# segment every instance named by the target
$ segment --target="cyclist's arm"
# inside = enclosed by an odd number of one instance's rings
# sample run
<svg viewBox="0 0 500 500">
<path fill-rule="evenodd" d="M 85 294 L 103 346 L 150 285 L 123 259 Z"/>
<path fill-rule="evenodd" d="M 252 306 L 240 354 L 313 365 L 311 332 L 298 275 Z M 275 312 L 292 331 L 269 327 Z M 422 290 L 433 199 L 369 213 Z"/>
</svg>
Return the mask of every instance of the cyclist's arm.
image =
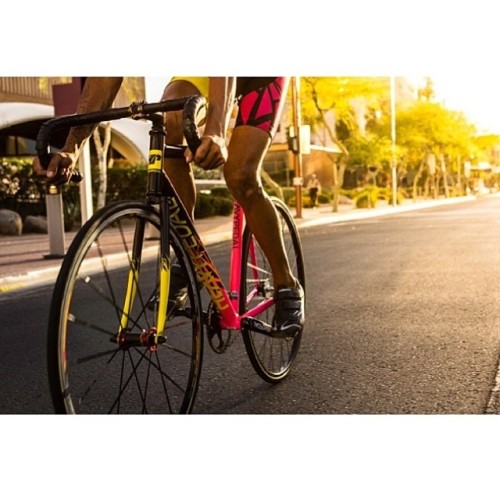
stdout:
<svg viewBox="0 0 500 500">
<path fill-rule="evenodd" d="M 88 77 L 85 82 L 76 111 L 77 114 L 99 111 L 111 108 L 123 80 L 123 77 Z M 71 128 L 62 151 L 78 155 L 84 142 L 92 133 L 98 124 L 91 124 L 82 126 Z"/>
<path fill-rule="evenodd" d="M 199 166 L 205 169 L 213 169 L 222 166 L 225 162 L 227 158 L 226 135 L 234 102 L 236 90 L 236 78 L 232 77 L 211 77 L 209 80 L 209 86 L 208 105 L 205 129 L 200 145 L 194 158 L 195 163 Z M 192 161 L 193 157 L 188 153 L 187 160 Z"/>
<path fill-rule="evenodd" d="M 58 153 L 53 155 L 47 170 L 41 166 L 38 158 L 34 159 L 33 166 L 34 170 L 39 176 L 46 177 L 53 183 L 63 183 L 69 180 L 73 166 L 77 159 L 85 140 L 91 135 L 97 124 L 93 124 L 71 128 L 66 139 L 64 146 Z M 122 82 L 122 77 L 88 77 L 85 82 L 77 107 L 77 114 L 103 110 L 111 107 Z"/>
</svg>

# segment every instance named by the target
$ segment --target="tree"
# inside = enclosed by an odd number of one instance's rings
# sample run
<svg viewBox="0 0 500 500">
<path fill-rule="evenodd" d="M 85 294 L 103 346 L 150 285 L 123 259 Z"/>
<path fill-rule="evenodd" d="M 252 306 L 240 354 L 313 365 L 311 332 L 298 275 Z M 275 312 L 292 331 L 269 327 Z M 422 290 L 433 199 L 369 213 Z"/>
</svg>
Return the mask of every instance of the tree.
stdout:
<svg viewBox="0 0 500 500">
<path fill-rule="evenodd" d="M 454 164 L 458 171 L 461 165 L 455 160 L 460 157 L 466 157 L 473 146 L 472 141 L 475 134 L 475 129 L 466 119 L 462 113 L 446 109 L 442 104 L 424 101 L 415 101 L 413 105 L 399 111 L 396 116 L 397 128 L 397 141 L 402 155 L 401 159 L 407 168 L 415 173 L 413 181 L 413 196 L 416 200 L 418 183 L 425 172 L 427 173 L 426 192 L 432 191 L 435 198 L 438 194 L 440 181 L 442 182 L 445 195 L 449 196 L 448 174 L 453 174 L 452 165 Z M 436 169 L 431 168 L 436 161 Z"/>
<path fill-rule="evenodd" d="M 99 209 L 106 205 L 107 177 L 107 166 L 108 168 L 107 156 L 111 141 L 111 124 L 108 122 L 103 124 L 104 130 L 104 143 L 101 138 L 99 127 L 94 130 L 93 137 L 97 155 L 98 163 L 98 181 L 97 204 L 96 203 L 97 209 Z"/>
<path fill-rule="evenodd" d="M 337 212 L 341 187 L 343 183 L 345 170 L 350 153 L 344 142 L 354 134 L 365 135 L 366 131 L 366 126 L 371 116 L 379 110 L 382 96 L 387 95 L 390 81 L 386 78 L 344 77 L 303 77 L 301 85 L 302 92 L 301 99 L 301 105 L 303 121 L 311 126 L 312 131 L 323 147 L 336 144 L 342 153 L 333 166 L 333 197 L 332 210 Z M 319 129 L 323 131 L 323 135 L 317 133 Z"/>
</svg>

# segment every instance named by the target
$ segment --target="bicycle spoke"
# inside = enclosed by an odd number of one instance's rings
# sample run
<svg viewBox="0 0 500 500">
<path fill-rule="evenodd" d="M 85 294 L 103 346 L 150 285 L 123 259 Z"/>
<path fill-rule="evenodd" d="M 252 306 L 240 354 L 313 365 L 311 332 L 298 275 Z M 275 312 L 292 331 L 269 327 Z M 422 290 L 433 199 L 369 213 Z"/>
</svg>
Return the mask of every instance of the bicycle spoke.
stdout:
<svg viewBox="0 0 500 500">
<path fill-rule="evenodd" d="M 77 318 L 75 314 L 70 314 L 68 317 L 68 321 L 76 325 L 81 326 L 86 328 L 86 330 L 94 331 L 98 333 L 102 333 L 106 335 L 111 338 L 116 336 L 116 333 L 103 328 L 99 326 L 83 320 Z"/>
<path fill-rule="evenodd" d="M 129 270 L 135 267 L 134 261 L 133 259 L 126 240 L 124 232 L 123 227 L 120 220 L 118 225 L 126 256 L 128 260 L 129 266 Z M 133 278 L 136 289 L 138 296 L 140 302 L 142 307 L 142 312 L 146 309 L 147 301 L 145 306 L 142 296 L 141 289 L 138 282 L 137 275 L 133 272 Z M 146 316 L 147 328 L 151 327 Z M 136 224 L 145 224 L 142 222 L 137 220 Z M 136 264 L 140 265 L 140 261 Z"/>
<path fill-rule="evenodd" d="M 107 262 L 103 254 L 101 246 L 98 237 L 96 240 L 97 250 L 101 259 L 100 260 L 101 264 L 107 284 L 108 284 L 108 288 L 111 294 L 112 300 L 110 298 L 109 302 L 114 306 L 118 321 L 120 321 L 120 314 L 122 314 L 122 311 L 119 311 L 117 307 L 117 302 L 114 293 L 112 284 L 107 267 Z M 89 283 L 92 287 L 92 282 L 89 277 Z M 103 290 L 102 295 L 105 299 L 106 297 Z"/>
<path fill-rule="evenodd" d="M 118 350 L 114 350 L 111 357 L 107 361 L 106 365 L 103 366 L 100 372 L 95 377 L 87 387 L 87 388 L 79 399 L 80 402 L 83 402 L 86 397 L 90 392 L 93 387 L 97 382 L 100 377 L 105 370 L 107 365 L 109 365 L 117 354 L 118 354 Z"/>
</svg>

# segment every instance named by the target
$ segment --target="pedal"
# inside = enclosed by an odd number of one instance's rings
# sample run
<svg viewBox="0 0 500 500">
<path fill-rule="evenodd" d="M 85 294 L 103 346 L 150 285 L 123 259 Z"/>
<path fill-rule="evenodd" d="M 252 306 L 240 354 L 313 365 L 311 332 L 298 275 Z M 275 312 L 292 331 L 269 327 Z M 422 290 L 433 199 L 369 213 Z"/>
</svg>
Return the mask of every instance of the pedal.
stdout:
<svg viewBox="0 0 500 500">
<path fill-rule="evenodd" d="M 290 328 L 284 332 L 280 332 L 273 330 L 272 326 L 260 320 L 253 318 L 244 318 L 242 322 L 243 328 L 259 333 L 266 335 L 273 338 L 282 339 L 286 339 L 290 340 L 295 338 L 301 331 L 302 327 L 299 326 L 295 329 Z"/>
<path fill-rule="evenodd" d="M 263 321 L 259 320 L 255 318 L 243 318 L 242 323 L 243 328 L 272 337 L 272 333 L 273 331 L 271 326 Z"/>
</svg>

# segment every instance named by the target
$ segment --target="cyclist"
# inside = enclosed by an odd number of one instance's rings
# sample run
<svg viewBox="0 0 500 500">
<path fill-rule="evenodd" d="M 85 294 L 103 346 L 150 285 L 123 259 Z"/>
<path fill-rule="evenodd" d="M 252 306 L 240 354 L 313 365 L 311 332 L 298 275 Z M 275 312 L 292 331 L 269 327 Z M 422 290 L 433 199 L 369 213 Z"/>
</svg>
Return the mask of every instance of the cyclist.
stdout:
<svg viewBox="0 0 500 500">
<path fill-rule="evenodd" d="M 188 211 L 194 213 L 196 191 L 191 169 L 189 165 L 193 160 L 199 167 L 207 170 L 222 167 L 228 188 L 233 196 L 242 206 L 249 226 L 270 263 L 275 285 L 275 315 L 273 321 L 273 333 L 279 337 L 293 336 L 302 328 L 304 320 L 304 294 L 302 288 L 291 272 L 283 246 L 277 214 L 262 186 L 260 176 L 263 160 L 275 134 L 285 99 L 289 79 L 281 77 L 175 77 L 166 86 L 162 99 L 172 99 L 193 95 L 204 95 L 208 101 L 206 121 L 201 143 L 194 156 L 190 151 L 176 158 L 165 158 L 165 168 Z M 49 183 L 63 183 L 68 181 L 73 167 L 85 140 L 91 135 L 95 125 L 72 128 L 69 132 L 64 147 L 53 156 L 47 170 L 42 169 L 38 159 L 34 159 L 34 168 L 38 175 L 47 177 Z M 122 77 L 88 77 L 85 82 L 77 109 L 78 114 L 110 108 L 122 83 Z M 183 141 L 181 112 L 165 113 L 165 122 L 168 133 L 167 142 L 171 144 L 179 144 Z M 238 103 L 238 115 L 229 140 L 225 141 L 234 103 Z M 172 290 L 173 296 L 180 291 Z"/>
</svg>

